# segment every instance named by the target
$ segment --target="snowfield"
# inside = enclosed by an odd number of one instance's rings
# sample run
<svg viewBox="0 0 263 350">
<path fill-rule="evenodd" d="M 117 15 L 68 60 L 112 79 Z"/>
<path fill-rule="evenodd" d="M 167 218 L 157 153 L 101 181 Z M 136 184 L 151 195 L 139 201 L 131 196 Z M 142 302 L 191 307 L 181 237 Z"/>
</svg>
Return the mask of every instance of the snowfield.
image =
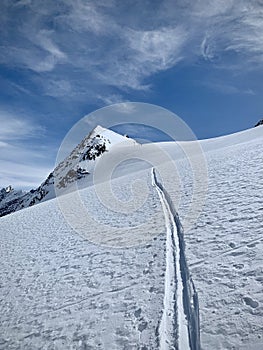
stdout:
<svg viewBox="0 0 263 350">
<path fill-rule="evenodd" d="M 152 186 L 153 201 L 147 203 L 141 215 L 151 211 L 160 211 L 159 220 L 148 223 L 147 228 L 151 234 L 154 230 L 156 238 L 151 237 L 147 244 L 141 247 L 129 248 L 113 248 L 96 245 L 82 238 L 68 226 L 60 211 L 56 199 L 44 203 L 1 218 L 1 333 L 0 348 L 7 349 L 135 349 L 139 345 L 145 349 L 157 349 L 158 338 L 156 331 L 162 311 L 163 290 L 165 266 L 165 228 L 158 196 Z M 94 190 L 90 188 L 82 192 L 86 200 L 91 200 L 94 212 L 101 211 L 101 204 L 94 202 Z M 93 233 L 94 226 L 87 228 L 88 233 Z M 120 181 L 121 187 L 126 185 L 124 179 Z M 124 225 L 123 216 L 119 226 Z M 97 231 L 102 226 L 97 222 Z"/>
<path fill-rule="evenodd" d="M 201 215 L 194 228 L 185 234 L 186 252 L 189 268 L 199 296 L 200 328 L 202 349 L 245 349 L 256 350 L 263 349 L 263 200 L 263 167 L 262 163 L 263 141 L 263 127 L 259 127 L 239 133 L 214 139 L 201 141 L 207 159 L 209 184 L 206 203 Z M 187 196 L 191 189 L 191 180 L 186 169 L 181 165 L 181 170 L 184 175 L 185 190 L 183 195 Z M 177 191 L 173 190 L 172 177 L 168 173 L 166 177 L 169 194 L 175 202 L 177 195 Z M 184 205 L 178 210 L 180 218 L 184 218 L 186 209 Z"/>
<path fill-rule="evenodd" d="M 198 291 L 200 306 L 201 340 L 204 349 L 263 349 L 263 200 L 263 166 L 262 162 L 263 142 L 263 129 L 260 128 L 261 135 L 258 139 L 252 132 L 246 142 L 218 149 L 219 150 L 207 152 L 209 179 L 209 189 L 207 201 L 203 212 L 195 228 L 186 236 L 187 254 L 191 272 Z M 236 143 L 239 138 L 236 134 Z"/>
<path fill-rule="evenodd" d="M 204 151 L 208 172 L 208 190 L 205 204 L 198 219 L 190 229 L 183 232 L 183 228 L 187 226 L 187 215 L 194 186 L 190 166 L 183 156 L 179 145 L 171 142 L 158 145 L 172 156 L 180 178 L 180 189 L 176 173 L 172 172 L 168 162 L 160 166 L 162 179 L 158 179 L 158 171 L 152 170 L 152 165 L 133 160 L 120 168 L 121 177 L 113 178 L 112 189 L 119 201 L 123 201 L 123 212 L 115 211 L 98 201 L 96 189 L 92 186 L 80 191 L 80 196 L 88 212 L 77 220 L 78 234 L 69 224 L 60 210 L 61 203 L 54 199 L 0 218 L 1 265 L 0 286 L 0 349 L 137 349 L 146 350 L 165 349 L 192 350 L 243 349 L 256 350 L 263 349 L 263 174 L 262 158 L 263 150 L 263 125 L 253 129 L 223 137 L 199 142 Z M 138 210 L 125 211 L 126 205 L 135 193 L 131 189 L 131 184 L 143 180 L 149 186 L 147 199 Z M 65 203 L 69 203 L 69 213 L 74 218 L 78 218 L 78 207 L 74 205 L 74 193 L 63 197 Z M 101 190 L 110 201 L 112 193 L 106 191 L 102 184 Z M 145 145 L 149 154 L 157 148 Z M 198 153 L 194 162 L 199 163 Z"/>
</svg>

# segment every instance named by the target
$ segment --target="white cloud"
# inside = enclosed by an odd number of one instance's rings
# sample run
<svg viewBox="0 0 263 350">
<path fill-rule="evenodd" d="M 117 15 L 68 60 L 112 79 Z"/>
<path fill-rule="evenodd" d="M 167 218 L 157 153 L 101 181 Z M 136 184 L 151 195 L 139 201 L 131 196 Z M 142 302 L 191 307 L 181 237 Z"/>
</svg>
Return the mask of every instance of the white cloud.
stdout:
<svg viewBox="0 0 263 350">
<path fill-rule="evenodd" d="M 51 168 L 47 166 L 39 164 L 38 165 L 30 164 L 26 164 L 15 162 L 12 160 L 1 160 L 0 183 L 0 188 L 6 187 L 9 185 L 17 189 L 25 189 L 27 190 L 38 187 L 45 179 L 50 172 Z"/>
<path fill-rule="evenodd" d="M 0 111 L 0 165 L 0 188 L 4 187 L 10 184 L 14 187 L 28 189 L 39 185 L 45 178 L 51 170 L 50 162 L 48 159 L 46 150 L 35 144 L 34 140 L 44 135 L 45 129 L 20 115 L 4 111 Z"/>
<path fill-rule="evenodd" d="M 114 0 L 105 1 L 63 0 L 56 2 L 50 0 L 42 1 L 24 1 L 13 4 L 4 0 L 2 19 L 3 38 L 1 45 L 0 62 L 12 66 L 29 69 L 39 74 L 44 94 L 63 99 L 68 94 L 69 98 L 76 99 L 80 96 L 93 100 L 98 95 L 106 101 L 110 95 L 119 95 L 128 89 L 147 90 L 150 86 L 145 80 L 152 75 L 176 66 L 181 60 L 193 62 L 201 57 L 211 62 L 215 61 L 217 67 L 226 68 L 223 58 L 231 52 L 234 56 L 231 62 L 231 69 L 235 68 L 240 69 L 240 64 L 250 62 L 263 63 L 263 10 L 259 1 L 212 0 L 208 2 L 204 0 L 192 1 L 179 0 L 176 4 L 173 0 L 167 0 L 151 6 L 144 2 L 139 2 L 131 6 L 129 2 L 123 2 L 121 6 Z M 15 16 L 10 16 L 14 8 L 20 12 Z M 9 30 L 11 27 L 16 28 L 15 34 Z M 18 22 L 16 18 L 25 18 Z M 119 88 L 118 92 L 113 90 Z"/>
<path fill-rule="evenodd" d="M 120 39 L 122 44 L 111 52 L 108 52 L 108 60 L 100 62 L 98 70 L 95 69 L 96 75 L 105 85 L 109 85 L 124 89 L 130 88 L 137 90 L 145 90 L 149 89 L 149 84 L 144 84 L 144 79 L 151 75 L 174 66 L 182 59 L 182 49 L 185 42 L 186 33 L 179 27 L 173 28 L 161 28 L 157 30 L 135 30 L 131 29 L 121 30 Z"/>
<path fill-rule="evenodd" d="M 1 141 L 0 142 L 0 149 L 3 148 L 8 147 L 8 143 Z"/>
<path fill-rule="evenodd" d="M 182 47 L 186 40 L 186 34 L 184 30 L 180 28 L 163 28 L 159 30 L 145 31 L 129 31 L 127 34 L 127 39 L 130 43 L 130 47 L 134 50 L 134 57 L 135 61 L 146 68 L 146 70 L 148 66 L 148 71 L 153 71 L 164 70 L 169 68 L 174 65 L 179 61 Z"/>
<path fill-rule="evenodd" d="M 66 55 L 53 43 L 51 38 L 50 37 L 52 31 L 44 30 L 40 30 L 35 37 L 34 35 L 33 37 L 35 44 L 39 45 L 42 49 L 47 51 L 48 52 L 54 57 L 57 59 L 62 59 L 66 58 Z"/>
<path fill-rule="evenodd" d="M 86 81 L 81 82 L 85 86 L 90 87 L 89 80 L 96 81 L 96 88 L 102 85 L 114 86 L 123 89 L 130 88 L 139 90 L 149 88 L 144 83 L 144 78 L 150 75 L 173 66 L 181 59 L 181 51 L 185 38 L 185 31 L 177 26 L 173 27 L 163 25 L 150 30 L 146 30 L 140 27 L 136 28 L 122 26 L 116 22 L 116 5 L 114 1 L 105 2 L 101 1 L 96 2 L 77 0 L 60 1 L 60 6 L 49 1 L 44 5 L 36 1 L 20 7 L 27 10 L 31 14 L 23 24 L 18 26 L 18 32 L 24 45 L 19 45 L 15 42 L 2 47 L 1 62 L 9 65 L 25 67 L 39 73 L 53 72 L 52 81 L 67 81 L 56 71 L 59 64 L 65 65 L 68 77 L 72 77 L 71 71 L 81 70 L 86 76 Z M 60 98 L 62 93 L 55 94 L 50 86 L 52 82 L 45 78 L 42 82 L 44 86 L 44 92 Z M 47 16 L 56 23 L 56 30 L 48 28 L 45 24 Z M 127 16 L 125 12 L 119 16 Z"/>
<path fill-rule="evenodd" d="M 65 80 L 53 80 L 51 79 L 47 81 L 45 90 L 45 94 L 50 96 L 57 97 L 61 97 L 65 96 L 67 97 L 72 93 L 73 93 L 71 85 L 69 81 Z"/>
<path fill-rule="evenodd" d="M 202 85 L 207 87 L 210 89 L 214 90 L 223 94 L 230 95 L 236 94 L 247 95 L 254 95 L 255 93 L 252 89 L 248 88 L 241 88 L 233 85 L 226 82 L 212 81 L 211 80 L 209 81 L 202 82 Z"/>
<path fill-rule="evenodd" d="M 20 0 L 14 5 L 19 7 L 20 6 L 22 6 L 31 4 L 32 0 Z"/>
<path fill-rule="evenodd" d="M 108 30 L 114 30 L 115 24 L 110 18 L 110 17 L 103 14 L 98 11 L 97 7 L 101 6 L 97 0 L 96 4 L 95 2 L 79 0 L 67 0 L 66 2 L 70 9 L 67 15 L 61 17 L 62 21 L 73 30 L 79 32 L 92 32 L 98 35 L 102 35 L 108 34 Z M 113 1 L 107 0 L 107 2 L 104 2 L 103 7 L 110 7 L 114 5 Z"/>
<path fill-rule="evenodd" d="M 34 60 L 32 60 L 26 56 L 25 64 L 31 69 L 37 72 L 48 72 L 53 70 L 58 63 L 66 63 L 67 55 L 63 52 L 59 48 L 53 41 L 51 37 L 53 32 L 49 30 L 40 30 L 36 33 L 32 32 L 30 28 L 26 25 L 23 29 L 26 37 L 37 47 L 41 50 L 44 54 L 39 53 L 38 55 L 34 57 Z M 29 48 L 30 52 L 32 51 L 32 48 Z"/>
<path fill-rule="evenodd" d="M 24 139 L 38 136 L 44 132 L 44 128 L 38 125 L 36 125 L 28 120 L 23 116 L 18 117 L 13 115 L 9 112 L 4 111 L 0 111 L 0 126 L 1 124 L 0 133 L 0 141 L 22 140 Z"/>
<path fill-rule="evenodd" d="M 106 105 L 110 105 L 123 102 L 123 99 L 121 95 L 119 94 L 114 94 L 106 95 L 108 94 L 103 95 L 99 94 L 95 97 L 100 101 L 101 101 Z"/>
<path fill-rule="evenodd" d="M 201 53 L 204 59 L 207 60 L 212 61 L 214 57 L 214 51 L 210 44 L 209 43 L 209 39 L 207 35 L 207 33 L 204 37 L 202 42 L 201 43 Z"/>
<path fill-rule="evenodd" d="M 210 11 L 205 11 L 205 5 L 202 0 L 198 5 L 202 10 L 196 11 L 194 18 L 200 24 L 200 28 L 204 28 L 205 31 L 201 45 L 201 51 L 204 58 L 212 60 L 216 57 L 223 59 L 225 54 L 230 52 L 234 55 L 234 59 L 230 66 L 235 69 L 239 70 L 241 65 L 246 65 L 248 70 L 248 64 L 253 61 L 263 65 L 263 20 L 262 22 L 263 10 L 262 5 L 257 1 L 241 1 L 237 2 L 231 1 L 214 1 L 210 2 Z M 222 67 L 226 68 L 227 64 L 222 63 Z"/>
<path fill-rule="evenodd" d="M 126 114 L 133 114 L 136 108 L 136 105 L 132 103 L 125 101 L 127 102 L 122 102 L 114 104 L 110 107 L 110 110 L 114 112 L 115 110 L 117 113 Z"/>
<path fill-rule="evenodd" d="M 232 0 L 212 0 L 208 1 L 204 0 L 199 0 L 194 2 L 189 6 L 190 12 L 189 11 L 190 16 L 193 15 L 202 19 L 203 20 L 208 19 L 212 21 L 215 20 L 218 16 L 222 16 L 231 14 L 231 12 L 236 1 Z M 242 0 L 241 0 L 238 5 L 242 8 Z"/>
</svg>

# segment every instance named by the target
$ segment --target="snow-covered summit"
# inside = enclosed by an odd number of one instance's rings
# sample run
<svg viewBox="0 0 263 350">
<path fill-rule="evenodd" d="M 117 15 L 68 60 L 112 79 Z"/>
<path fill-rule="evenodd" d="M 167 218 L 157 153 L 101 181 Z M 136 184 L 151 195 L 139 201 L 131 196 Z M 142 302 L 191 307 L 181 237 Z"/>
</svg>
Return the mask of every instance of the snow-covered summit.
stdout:
<svg viewBox="0 0 263 350">
<path fill-rule="evenodd" d="M 92 173 L 97 159 L 105 153 L 110 151 L 113 146 L 121 146 L 135 144 L 134 140 L 121 135 L 111 130 L 102 127 L 98 125 L 75 147 L 68 157 L 65 158 L 54 170 L 55 183 L 58 194 L 62 189 L 69 189 L 71 184 L 78 180 L 80 180 Z"/>
<path fill-rule="evenodd" d="M 86 138 L 90 139 L 90 138 L 98 136 L 102 136 L 108 139 L 109 140 L 111 145 L 114 145 L 121 142 L 125 142 L 128 141 L 129 143 L 129 137 L 128 139 L 126 135 L 122 135 L 115 132 L 109 129 L 103 127 L 99 125 L 98 125 L 90 132 L 92 133 L 88 134 Z M 133 141 L 134 143 L 134 140 Z"/>
<path fill-rule="evenodd" d="M 70 191 L 73 185 L 77 183 L 83 187 L 88 185 L 92 182 L 87 180 L 92 174 L 96 162 L 104 153 L 109 152 L 113 146 L 122 145 L 126 145 L 137 144 L 134 140 L 121 135 L 113 131 L 97 125 L 72 151 L 66 158 L 55 167 L 54 171 L 49 174 L 47 178 L 37 189 L 33 189 L 26 193 L 20 191 L 16 191 L 8 197 L 7 194 L 12 193 L 12 187 L 10 186 L 6 189 L 1 190 L 0 199 L 0 217 L 10 213 L 39 203 L 53 198 L 58 194 L 63 194 Z"/>
</svg>

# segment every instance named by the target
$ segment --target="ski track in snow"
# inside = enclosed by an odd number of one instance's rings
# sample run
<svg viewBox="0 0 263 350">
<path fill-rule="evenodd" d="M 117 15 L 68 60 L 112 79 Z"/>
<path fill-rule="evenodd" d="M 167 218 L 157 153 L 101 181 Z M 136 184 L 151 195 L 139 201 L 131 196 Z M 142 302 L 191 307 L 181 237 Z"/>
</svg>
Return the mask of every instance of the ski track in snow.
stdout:
<svg viewBox="0 0 263 350">
<path fill-rule="evenodd" d="M 263 241 L 262 237 L 263 227 L 262 221 L 263 215 L 262 195 L 263 185 L 262 159 L 263 147 L 263 127 L 260 138 L 256 137 L 260 130 L 250 130 L 241 135 L 245 139 L 239 144 L 239 135 L 232 135 L 226 147 L 213 149 L 215 141 L 211 139 L 211 144 L 206 144 L 206 156 L 209 178 L 209 185 L 206 203 L 200 216 L 193 228 L 184 235 L 188 265 L 198 291 L 200 318 L 200 331 L 202 350 L 263 350 L 263 295 L 262 291 L 263 281 Z M 178 211 L 179 217 L 183 220 L 188 209 L 187 200 L 192 194 L 191 170 L 184 162 L 179 160 L 177 165 L 184 183 L 181 202 Z M 179 194 L 174 184 L 174 177 L 170 172 L 165 171 L 161 174 L 165 182 L 165 187 L 174 203 Z M 223 138 L 218 140 L 224 146 L 226 142 Z"/>
<path fill-rule="evenodd" d="M 166 262 L 165 283 L 164 300 L 163 304 L 164 308 L 159 327 L 159 346 L 160 350 L 200 350 L 199 320 L 198 297 L 193 283 L 190 277 L 187 265 L 184 251 L 183 232 L 178 215 L 175 210 L 168 194 L 160 183 L 158 182 L 155 170 L 156 169 L 152 168 L 152 185 L 156 188 L 163 208 L 167 230 L 166 243 Z"/>
</svg>

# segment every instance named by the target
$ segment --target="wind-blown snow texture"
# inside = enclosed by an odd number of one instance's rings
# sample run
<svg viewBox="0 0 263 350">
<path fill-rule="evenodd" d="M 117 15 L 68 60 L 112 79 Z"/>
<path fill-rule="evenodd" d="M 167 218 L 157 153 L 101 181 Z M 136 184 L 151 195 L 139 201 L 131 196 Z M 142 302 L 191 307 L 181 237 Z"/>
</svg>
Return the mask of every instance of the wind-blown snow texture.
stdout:
<svg viewBox="0 0 263 350">
<path fill-rule="evenodd" d="M 257 128 L 220 138 L 201 141 L 207 159 L 209 179 L 209 187 L 206 204 L 201 216 L 193 229 L 185 235 L 186 253 L 191 274 L 198 292 L 199 300 L 201 341 L 202 349 L 243 349 L 256 350 L 263 349 L 263 223 L 263 204 L 262 200 L 263 184 L 263 168 L 262 164 L 263 144 L 263 126 Z M 184 194 L 186 198 L 191 192 L 191 182 L 188 173 L 189 169 L 179 162 L 185 186 Z M 169 185 L 169 194 L 174 201 L 178 193 L 173 188 L 171 175 L 167 174 L 166 179 Z M 184 217 L 186 206 L 182 205 L 178 212 L 180 217 Z M 183 197 L 182 202 L 186 202 Z"/>
<path fill-rule="evenodd" d="M 141 247 L 125 249 L 107 248 L 93 244 L 83 239 L 67 225 L 57 205 L 56 199 L 31 207 L 1 218 L 0 222 L 1 242 L 1 312 L 0 349 L 136 349 L 139 345 L 145 349 L 157 349 L 157 338 L 156 331 L 162 311 L 165 259 L 165 227 L 159 224 L 164 220 L 161 215 L 158 220 L 148 223 L 147 231 L 151 232 L 157 229 L 158 236 Z M 148 213 L 158 211 L 162 214 L 156 191 L 151 187 L 153 201 L 148 202 L 143 211 L 144 219 Z M 101 211 L 101 205 L 94 201 L 95 196 L 93 188 L 88 188 L 81 193 L 88 200 L 93 201 L 94 211 Z M 115 184 L 115 189 L 127 185 L 127 179 L 122 179 Z M 112 217 L 112 224 L 116 225 L 116 217 Z M 102 226 L 98 224 L 98 230 Z"/>
<path fill-rule="evenodd" d="M 0 219 L 1 263 L 0 298 L 0 349 L 159 349 L 159 336 L 158 331 L 163 313 L 166 269 L 166 231 L 164 214 L 156 190 L 151 184 L 151 171 L 146 169 L 139 174 L 135 173 L 113 180 L 114 190 L 120 198 L 126 197 L 129 184 L 135 179 L 144 177 L 149 182 L 149 199 L 142 210 L 129 216 L 107 214 L 103 220 L 110 221 L 125 230 L 135 221 L 139 223 L 152 214 L 158 214 L 144 226 L 145 234 L 154 233 L 145 244 L 139 247 L 117 249 L 98 246 L 82 238 L 67 225 L 58 207 L 56 200 L 51 200 L 39 205 L 16 212 Z M 263 179 L 262 161 L 263 147 L 263 126 L 230 136 L 201 141 L 208 164 L 209 186 L 205 207 L 198 221 L 192 229 L 184 235 L 187 262 L 199 299 L 201 349 L 241 349 L 258 350 L 263 348 L 263 287 L 263 220 L 263 205 L 262 201 Z M 159 145 L 173 155 L 183 179 L 183 190 L 181 204 L 177 211 L 180 218 L 184 218 L 192 188 L 189 166 L 178 154 L 178 149 L 172 142 Z M 178 195 L 178 189 L 174 187 L 173 173 L 165 172 L 164 164 L 164 184 L 171 200 L 175 203 Z M 101 205 L 95 201 L 94 189 L 91 187 L 81 191 L 81 196 L 94 205 L 94 212 L 100 213 Z M 98 224 L 97 228 L 99 236 L 102 225 Z"/>
</svg>

